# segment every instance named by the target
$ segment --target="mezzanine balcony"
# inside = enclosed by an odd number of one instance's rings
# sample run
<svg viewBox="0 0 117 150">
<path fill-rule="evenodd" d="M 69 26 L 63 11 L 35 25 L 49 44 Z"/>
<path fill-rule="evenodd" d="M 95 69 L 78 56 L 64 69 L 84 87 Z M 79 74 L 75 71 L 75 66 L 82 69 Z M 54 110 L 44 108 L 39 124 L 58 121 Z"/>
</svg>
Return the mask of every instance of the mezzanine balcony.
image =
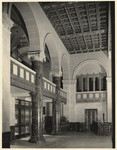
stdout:
<svg viewBox="0 0 117 150">
<path fill-rule="evenodd" d="M 29 91 L 33 91 L 34 93 L 35 89 L 35 78 L 36 72 L 24 65 L 18 61 L 11 57 L 10 59 L 11 61 L 11 85 L 24 89 Z M 54 99 L 56 95 L 56 85 L 47 79 L 43 77 L 43 83 L 44 81 L 43 88 L 43 95 L 52 99 Z M 67 93 L 62 89 L 60 89 L 60 96 L 59 94 L 60 101 L 66 103 L 67 101 Z"/>
</svg>

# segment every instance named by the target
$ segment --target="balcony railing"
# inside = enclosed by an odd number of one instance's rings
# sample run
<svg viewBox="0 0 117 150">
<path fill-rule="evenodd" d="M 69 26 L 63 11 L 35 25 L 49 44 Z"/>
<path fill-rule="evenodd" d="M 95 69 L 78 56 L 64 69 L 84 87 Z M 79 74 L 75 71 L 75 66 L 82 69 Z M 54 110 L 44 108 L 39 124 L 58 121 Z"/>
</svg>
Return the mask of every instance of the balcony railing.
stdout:
<svg viewBox="0 0 117 150">
<path fill-rule="evenodd" d="M 61 96 L 67 99 L 67 93 L 62 89 L 60 89 L 60 96 Z"/>
<path fill-rule="evenodd" d="M 79 102 L 93 102 L 102 101 L 106 100 L 107 96 L 107 92 L 105 91 L 90 91 L 88 92 L 77 92 L 76 95 L 76 101 Z"/>
<path fill-rule="evenodd" d="M 11 81 L 11 85 L 31 91 L 35 91 L 35 76 L 36 72 L 29 68 L 24 65 L 18 61 L 11 57 Z M 56 90 L 56 85 L 47 79 L 43 77 L 43 84 L 44 82 L 43 87 L 44 85 L 43 90 L 44 97 L 45 96 L 51 98 L 55 98 L 56 92 L 55 94 Z M 63 100 L 66 104 L 67 95 L 66 92 L 62 89 L 60 89 L 60 98 L 62 102 Z"/>
<path fill-rule="evenodd" d="M 46 90 L 50 92 L 55 93 L 56 85 L 47 79 L 43 77 L 44 83 L 44 90 Z"/>
<path fill-rule="evenodd" d="M 13 58 L 11 56 L 11 74 L 15 75 L 16 76 L 29 82 L 34 83 L 35 81 L 35 76 L 36 72 L 35 72 L 21 63 Z"/>
</svg>

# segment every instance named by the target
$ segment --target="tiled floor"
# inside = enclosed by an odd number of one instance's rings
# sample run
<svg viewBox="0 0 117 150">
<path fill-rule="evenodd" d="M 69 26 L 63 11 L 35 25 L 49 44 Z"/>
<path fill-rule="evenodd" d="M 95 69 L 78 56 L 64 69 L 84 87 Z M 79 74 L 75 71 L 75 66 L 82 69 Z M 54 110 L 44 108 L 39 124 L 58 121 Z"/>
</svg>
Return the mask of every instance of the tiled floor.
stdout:
<svg viewBox="0 0 117 150">
<path fill-rule="evenodd" d="M 29 143 L 28 141 L 29 137 L 24 138 L 20 139 L 18 139 L 11 141 L 11 148 L 112 148 L 111 136 L 98 136 L 90 132 L 88 133 L 73 132 L 75 133 L 66 133 L 62 135 L 54 136 L 56 135 L 44 135 L 46 142 L 44 143 Z"/>
</svg>

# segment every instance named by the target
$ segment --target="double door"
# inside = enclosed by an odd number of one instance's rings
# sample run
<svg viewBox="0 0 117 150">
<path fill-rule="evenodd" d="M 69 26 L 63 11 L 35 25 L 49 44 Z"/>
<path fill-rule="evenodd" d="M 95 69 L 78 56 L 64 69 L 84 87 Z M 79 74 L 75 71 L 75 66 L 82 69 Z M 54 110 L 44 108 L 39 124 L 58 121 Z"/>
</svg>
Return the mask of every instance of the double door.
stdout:
<svg viewBox="0 0 117 150">
<path fill-rule="evenodd" d="M 85 117 L 86 129 L 89 130 L 90 130 L 91 125 L 93 122 L 97 122 L 98 120 L 98 110 L 96 109 L 85 109 Z"/>
<path fill-rule="evenodd" d="M 17 99 L 16 98 L 15 105 L 15 136 L 20 136 L 25 135 L 31 132 L 31 102 L 23 100 Z"/>
</svg>

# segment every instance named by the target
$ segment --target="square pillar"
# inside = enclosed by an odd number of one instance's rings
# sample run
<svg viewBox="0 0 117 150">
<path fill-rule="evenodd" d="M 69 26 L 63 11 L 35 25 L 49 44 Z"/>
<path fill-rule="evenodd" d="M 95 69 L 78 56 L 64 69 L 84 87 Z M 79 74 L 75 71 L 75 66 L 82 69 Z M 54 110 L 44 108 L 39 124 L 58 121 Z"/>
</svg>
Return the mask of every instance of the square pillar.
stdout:
<svg viewBox="0 0 117 150">
<path fill-rule="evenodd" d="M 8 14 L 4 13 L 2 15 L 2 59 L 3 57 L 2 62 L 2 91 L 3 89 L 2 94 L 2 147 L 5 148 L 10 148 L 10 106 L 9 108 L 10 104 L 10 97 L 11 99 L 10 92 L 10 39 L 11 41 L 10 36 L 11 33 L 10 30 L 13 24 L 12 20 L 8 17 Z"/>
<path fill-rule="evenodd" d="M 112 82 L 111 77 L 107 77 L 106 79 L 107 83 L 107 116 L 106 119 L 107 117 L 107 122 L 112 122 Z"/>
</svg>

